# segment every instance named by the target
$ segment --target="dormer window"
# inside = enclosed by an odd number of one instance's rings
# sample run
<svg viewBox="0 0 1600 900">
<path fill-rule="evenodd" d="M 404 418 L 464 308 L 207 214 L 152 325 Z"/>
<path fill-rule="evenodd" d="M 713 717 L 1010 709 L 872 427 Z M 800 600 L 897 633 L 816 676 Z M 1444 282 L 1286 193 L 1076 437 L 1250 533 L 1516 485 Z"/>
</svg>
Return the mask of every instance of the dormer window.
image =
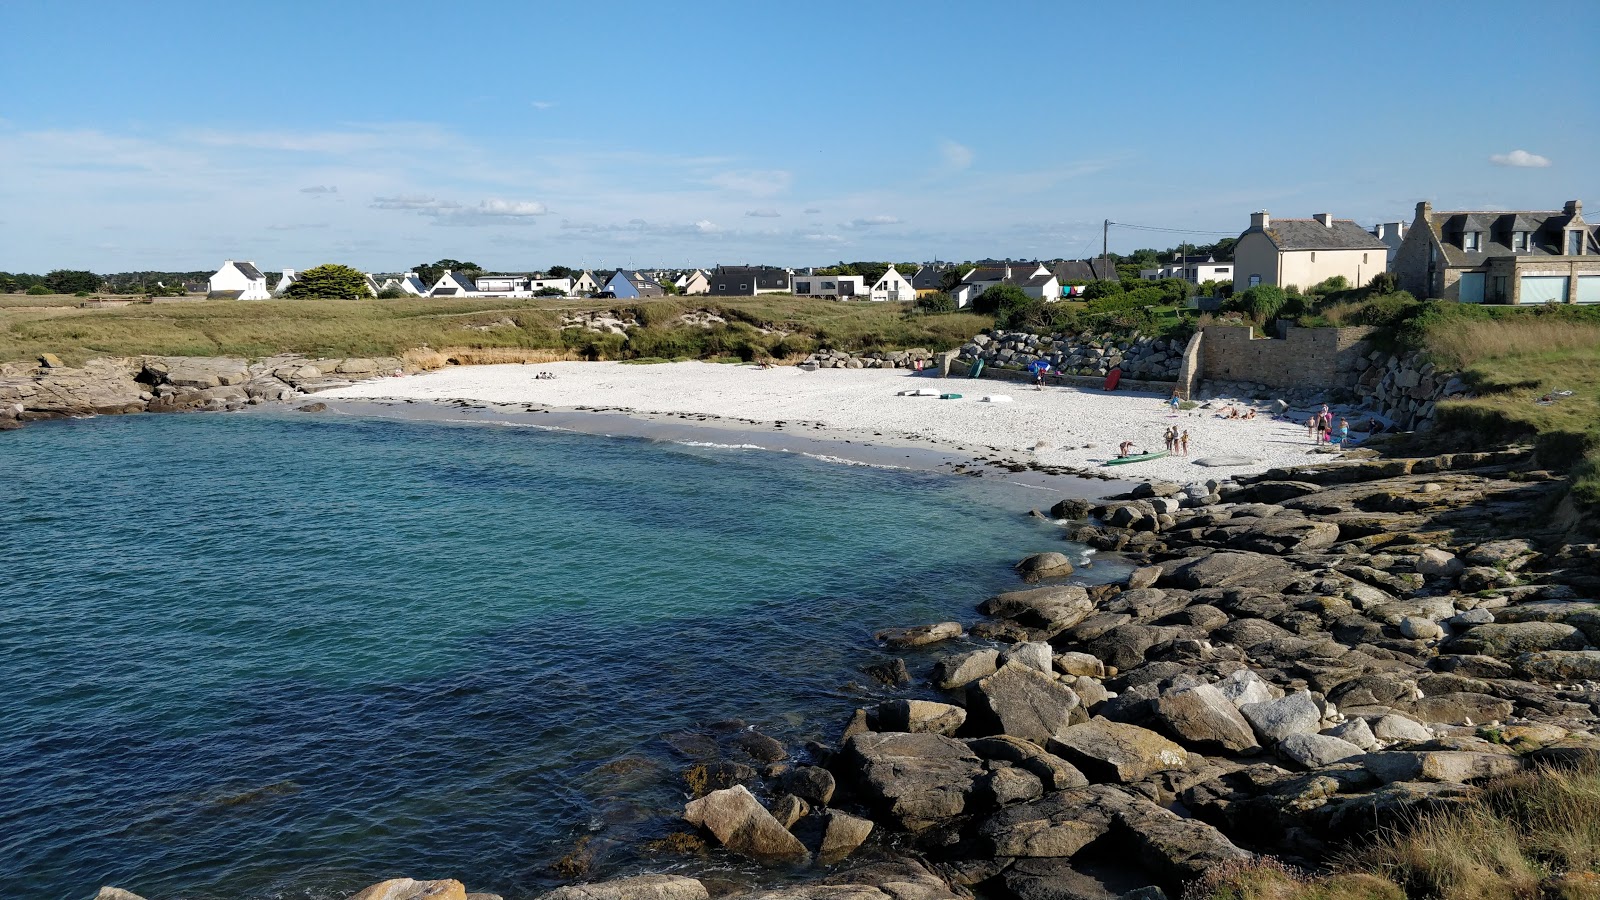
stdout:
<svg viewBox="0 0 1600 900">
<path fill-rule="evenodd" d="M 1568 242 L 1567 255 L 1575 256 L 1584 254 L 1584 236 L 1582 230 L 1569 230 L 1567 233 Z"/>
<path fill-rule="evenodd" d="M 1512 248 L 1514 252 L 1526 252 L 1529 248 L 1529 232 L 1525 231 L 1514 231 L 1512 235 Z"/>
<path fill-rule="evenodd" d="M 1462 233 L 1462 247 L 1464 251 L 1475 252 L 1480 249 L 1480 232 L 1476 231 L 1466 231 Z"/>
</svg>

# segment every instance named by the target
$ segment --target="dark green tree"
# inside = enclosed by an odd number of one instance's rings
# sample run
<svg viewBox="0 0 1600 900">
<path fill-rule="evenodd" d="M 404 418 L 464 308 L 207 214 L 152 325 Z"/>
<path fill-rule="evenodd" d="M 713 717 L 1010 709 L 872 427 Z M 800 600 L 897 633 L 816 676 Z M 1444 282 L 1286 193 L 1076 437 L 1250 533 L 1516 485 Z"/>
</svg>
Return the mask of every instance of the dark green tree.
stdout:
<svg viewBox="0 0 1600 900">
<path fill-rule="evenodd" d="M 448 271 L 461 271 L 471 277 L 475 277 L 483 273 L 484 269 L 475 263 L 446 258 L 431 264 L 423 264 L 416 266 L 414 270 L 425 285 L 432 285 Z"/>
<path fill-rule="evenodd" d="M 570 268 L 565 266 L 557 265 L 548 268 L 546 275 L 551 278 L 573 277 L 576 273 Z"/>
<path fill-rule="evenodd" d="M 1002 283 L 990 287 L 972 301 L 973 310 L 981 314 L 998 314 L 1002 308 L 1009 310 L 1029 305 L 1032 301 L 1021 288 L 1014 285 Z"/>
<path fill-rule="evenodd" d="M 92 272 L 80 270 L 58 270 L 50 271 L 45 277 L 45 285 L 55 293 L 66 294 L 81 292 L 92 292 L 98 290 L 102 282 L 102 278 Z"/>
<path fill-rule="evenodd" d="M 1103 281 L 1092 282 L 1086 286 L 1082 295 L 1083 299 L 1087 301 L 1097 300 L 1123 293 L 1123 287 L 1120 281 Z"/>
<path fill-rule="evenodd" d="M 323 264 L 301 272 L 296 280 L 283 293 L 284 297 L 294 299 L 356 299 L 372 296 L 365 275 L 354 268 L 337 264 Z"/>
<path fill-rule="evenodd" d="M 915 302 L 917 308 L 929 313 L 944 313 L 955 312 L 958 308 L 955 299 L 945 292 L 935 292 L 918 297 Z"/>
</svg>

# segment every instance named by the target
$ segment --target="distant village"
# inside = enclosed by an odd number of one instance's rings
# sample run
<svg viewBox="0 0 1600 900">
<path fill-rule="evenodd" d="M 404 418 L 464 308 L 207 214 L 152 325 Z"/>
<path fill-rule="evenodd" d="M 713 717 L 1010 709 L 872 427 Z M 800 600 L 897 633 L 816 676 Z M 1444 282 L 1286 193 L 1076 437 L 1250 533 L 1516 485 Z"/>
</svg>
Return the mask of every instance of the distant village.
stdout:
<svg viewBox="0 0 1600 900">
<path fill-rule="evenodd" d="M 1354 286 L 1368 285 L 1377 274 L 1392 274 L 1397 288 L 1421 298 L 1444 298 L 1470 303 L 1600 303 L 1600 227 L 1584 221 L 1581 201 L 1571 200 L 1559 209 L 1536 211 L 1443 211 L 1419 202 L 1411 222 L 1398 221 L 1366 226 L 1322 212 L 1307 218 L 1276 218 L 1264 211 L 1255 213 L 1231 247 L 1231 256 L 1178 254 L 1138 273 L 1145 280 L 1179 279 L 1219 294 L 1265 285 L 1289 289 L 1308 288 L 1337 277 Z M 1010 284 L 1034 299 L 1059 300 L 1081 295 L 1088 284 L 1121 278 L 1113 258 L 1041 261 L 988 260 L 962 265 L 927 263 L 907 272 L 892 264 L 878 276 L 835 274 L 762 265 L 720 265 L 708 269 L 584 271 L 555 275 L 539 272 L 482 274 L 451 269 L 427 284 L 416 272 L 365 276 L 372 296 L 550 298 L 590 297 L 630 299 L 669 295 L 735 297 L 775 294 L 842 300 L 909 302 L 931 294 L 946 294 L 962 309 L 995 285 Z M 254 262 L 226 260 L 205 286 L 208 296 L 262 301 L 281 294 L 296 281 L 297 271 L 285 268 L 272 284 Z"/>
</svg>

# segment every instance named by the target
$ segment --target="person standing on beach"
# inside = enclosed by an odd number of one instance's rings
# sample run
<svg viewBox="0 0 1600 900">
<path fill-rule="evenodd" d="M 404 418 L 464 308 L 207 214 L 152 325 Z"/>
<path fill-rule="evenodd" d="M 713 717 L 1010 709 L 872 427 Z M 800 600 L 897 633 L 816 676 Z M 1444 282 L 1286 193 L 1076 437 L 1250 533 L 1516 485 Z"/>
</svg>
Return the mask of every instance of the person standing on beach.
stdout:
<svg viewBox="0 0 1600 900">
<path fill-rule="evenodd" d="M 1347 445 L 1349 438 L 1350 427 L 1347 419 L 1341 418 L 1339 423 L 1338 442 L 1340 449 L 1345 449 Z"/>
<path fill-rule="evenodd" d="M 1188 430 L 1183 430 L 1180 440 L 1181 450 L 1181 456 L 1185 457 L 1189 456 L 1188 452 L 1189 434 Z"/>
</svg>

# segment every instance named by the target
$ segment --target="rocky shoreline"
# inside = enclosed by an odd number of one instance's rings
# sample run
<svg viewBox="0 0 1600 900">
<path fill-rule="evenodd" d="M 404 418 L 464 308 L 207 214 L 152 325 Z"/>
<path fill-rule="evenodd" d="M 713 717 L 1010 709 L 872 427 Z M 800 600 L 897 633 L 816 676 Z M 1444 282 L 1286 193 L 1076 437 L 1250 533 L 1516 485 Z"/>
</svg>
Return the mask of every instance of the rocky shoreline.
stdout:
<svg viewBox="0 0 1600 900">
<path fill-rule="evenodd" d="M 312 358 L 296 355 L 279 355 L 252 362 L 238 358 L 164 357 L 95 358 L 78 367 L 70 367 L 46 353 L 35 367 L 0 363 L 0 429 L 19 427 L 28 421 L 143 412 L 230 411 L 265 402 L 283 401 L 384 376 L 415 373 L 420 369 L 398 358 Z"/>
<path fill-rule="evenodd" d="M 1035 554 L 1017 566 L 1028 587 L 984 600 L 978 619 L 880 631 L 881 657 L 865 669 L 892 694 L 848 716 L 836 743 L 789 747 L 734 722 L 693 747 L 683 830 L 660 842 L 662 868 L 678 873 L 706 869 L 723 851 L 774 865 L 775 888 L 732 887 L 706 875 L 658 874 L 559 888 L 547 900 L 702 900 L 712 894 L 766 900 L 936 900 L 980 894 L 1022 900 L 1172 899 L 1211 869 L 1271 855 L 1314 870 L 1349 841 L 1461 801 L 1483 780 L 1539 766 L 1600 759 L 1600 544 L 1568 543 L 1557 509 L 1563 486 L 1519 450 L 1410 459 L 1358 460 L 1269 472 L 1234 485 L 1145 485 L 1108 502 L 1064 501 L 1051 510 L 1067 539 L 1123 554 L 1137 566 L 1123 583 L 1085 587 L 1070 582 L 1071 565 L 1062 553 Z M 360 898 L 474 898 L 458 883 L 399 880 L 363 891 Z M 792 881 L 809 864 L 815 880 Z"/>
</svg>

